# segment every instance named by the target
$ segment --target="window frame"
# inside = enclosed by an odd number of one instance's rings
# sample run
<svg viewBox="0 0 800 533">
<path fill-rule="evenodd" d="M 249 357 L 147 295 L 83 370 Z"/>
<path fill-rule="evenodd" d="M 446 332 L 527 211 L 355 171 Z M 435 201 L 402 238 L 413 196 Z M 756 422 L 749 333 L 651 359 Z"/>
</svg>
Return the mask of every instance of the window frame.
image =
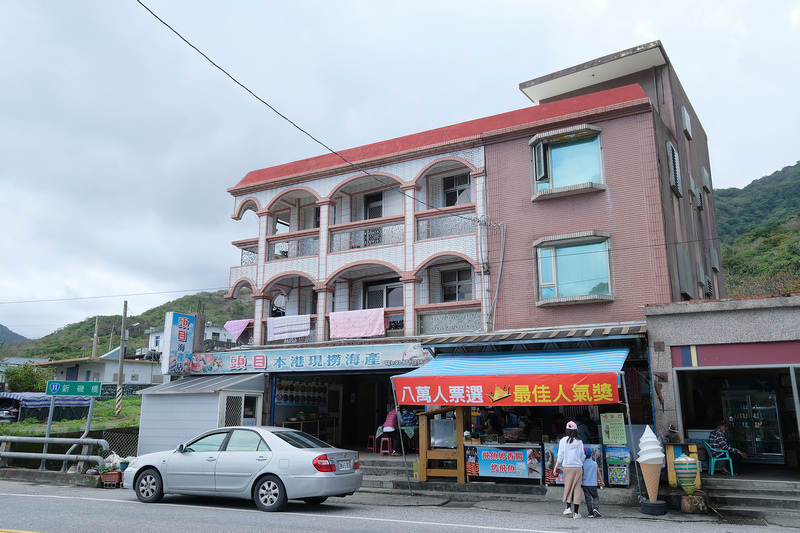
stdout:
<svg viewBox="0 0 800 533">
<path fill-rule="evenodd" d="M 606 190 L 603 150 L 602 129 L 598 126 L 587 124 L 573 126 L 539 133 L 530 139 L 529 144 L 531 152 L 531 169 L 532 201 L 589 192 Z M 587 140 L 594 140 L 597 144 L 597 164 L 599 177 L 597 181 L 584 182 L 565 185 L 558 185 L 558 176 L 554 175 L 552 164 L 552 154 L 554 149 Z"/>
<path fill-rule="evenodd" d="M 535 300 L 536 306 L 545 306 L 569 304 L 614 301 L 613 267 L 611 257 L 611 251 L 610 232 L 597 230 L 545 237 L 534 242 L 533 247 L 534 262 L 536 270 L 536 296 Z M 607 274 L 608 294 L 589 294 L 569 296 L 560 296 L 558 292 L 558 257 L 557 250 L 561 248 L 586 245 L 601 244 L 605 244 L 605 250 Z M 551 288 L 556 292 L 554 297 L 544 298 L 542 290 Z M 548 272 L 550 281 L 544 281 L 543 276 Z"/>
<path fill-rule="evenodd" d="M 400 288 L 403 299 L 403 304 L 400 306 L 392 306 L 395 307 L 404 307 L 405 301 L 404 284 L 398 279 L 395 280 L 388 280 L 371 283 L 365 283 L 363 291 L 363 309 L 374 309 L 374 307 L 368 307 L 368 299 L 370 291 L 381 291 L 383 296 L 382 308 L 388 308 L 388 290 Z"/>
<path fill-rule="evenodd" d="M 455 174 L 442 177 L 442 205 L 445 207 L 460 205 L 465 205 L 473 203 L 472 196 L 472 180 L 469 172 L 459 172 Z M 459 204 L 459 198 L 464 191 L 468 191 L 470 201 L 465 204 Z M 448 203 L 448 193 L 455 193 L 455 199 L 453 203 Z M 457 181 L 461 178 L 466 178 L 466 183 L 458 184 Z M 453 180 L 453 185 L 449 187 L 447 185 L 447 180 Z"/>
<path fill-rule="evenodd" d="M 441 299 L 443 303 L 458 302 L 471 301 L 475 299 L 474 290 L 474 272 L 472 267 L 462 267 L 460 268 L 445 269 L 440 271 Z M 456 299 L 452 300 L 448 300 L 446 296 L 446 287 L 456 287 Z M 468 292 L 469 298 L 461 299 L 459 297 L 461 287 L 468 284 L 470 286 L 469 293 Z M 444 281 L 445 274 L 455 273 L 457 278 L 453 281 Z M 469 272 L 469 280 L 459 280 L 459 274 L 463 272 Z"/>
</svg>

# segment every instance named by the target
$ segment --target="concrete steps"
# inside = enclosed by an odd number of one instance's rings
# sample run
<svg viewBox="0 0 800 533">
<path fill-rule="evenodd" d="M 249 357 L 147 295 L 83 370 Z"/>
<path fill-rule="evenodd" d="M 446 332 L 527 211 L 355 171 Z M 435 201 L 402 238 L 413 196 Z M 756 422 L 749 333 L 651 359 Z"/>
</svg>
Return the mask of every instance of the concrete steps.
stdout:
<svg viewBox="0 0 800 533">
<path fill-rule="evenodd" d="M 732 515 L 762 517 L 771 515 L 790 516 L 800 517 L 800 482 L 763 480 L 735 478 L 711 478 L 703 480 L 703 488 L 710 506 L 723 515 Z"/>
<path fill-rule="evenodd" d="M 506 479 L 495 481 L 474 481 L 464 484 L 457 483 L 455 479 L 443 478 L 433 478 L 423 483 L 413 478 L 413 461 L 418 457 L 410 456 L 407 460 L 408 474 L 406 474 L 405 464 L 401 457 L 389 457 L 362 453 L 359 457 L 364 478 L 360 492 L 378 492 L 390 494 L 412 494 L 443 498 L 451 502 L 507 501 L 522 502 L 561 501 L 563 490 L 562 486 L 552 487 L 529 481 Z M 602 490 L 601 500 L 608 504 L 630 505 L 635 504 L 638 493 L 634 489 L 614 488 Z"/>
</svg>

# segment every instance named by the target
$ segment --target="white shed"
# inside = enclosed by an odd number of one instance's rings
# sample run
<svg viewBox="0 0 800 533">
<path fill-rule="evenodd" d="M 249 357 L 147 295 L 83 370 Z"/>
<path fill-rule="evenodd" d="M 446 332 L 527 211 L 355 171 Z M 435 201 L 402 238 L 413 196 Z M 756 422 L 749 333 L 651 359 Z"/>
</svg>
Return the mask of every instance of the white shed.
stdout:
<svg viewBox="0 0 800 533">
<path fill-rule="evenodd" d="M 188 377 L 140 391 L 142 398 L 138 451 L 139 455 L 174 448 L 200 433 L 213 428 L 240 425 L 260 425 L 264 402 L 265 373 L 249 374 L 220 375 Z"/>
</svg>

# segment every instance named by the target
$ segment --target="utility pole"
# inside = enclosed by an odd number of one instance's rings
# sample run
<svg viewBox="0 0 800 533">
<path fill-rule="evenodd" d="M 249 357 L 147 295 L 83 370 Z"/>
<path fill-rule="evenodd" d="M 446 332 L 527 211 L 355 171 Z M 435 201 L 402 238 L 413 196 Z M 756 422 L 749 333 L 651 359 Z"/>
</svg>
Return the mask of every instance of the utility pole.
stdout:
<svg viewBox="0 0 800 533">
<path fill-rule="evenodd" d="M 127 307 L 127 301 L 124 301 L 121 330 L 120 339 L 120 347 L 117 384 L 116 397 L 115 415 L 119 415 L 121 410 L 121 404 L 123 392 L 123 367 L 125 347 L 125 336 Z"/>
<path fill-rule="evenodd" d="M 94 332 L 91 357 L 94 358 L 97 356 L 98 330 L 98 323 L 99 317 L 96 316 L 96 320 Z"/>
</svg>

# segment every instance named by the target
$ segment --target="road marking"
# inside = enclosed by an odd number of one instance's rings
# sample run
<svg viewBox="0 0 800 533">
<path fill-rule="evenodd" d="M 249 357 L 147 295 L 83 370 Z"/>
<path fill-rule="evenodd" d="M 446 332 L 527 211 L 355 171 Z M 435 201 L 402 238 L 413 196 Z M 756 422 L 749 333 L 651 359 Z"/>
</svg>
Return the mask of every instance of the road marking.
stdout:
<svg viewBox="0 0 800 533">
<path fill-rule="evenodd" d="M 563 533 L 559 531 L 521 528 L 514 528 L 444 522 L 435 522 L 352 516 L 339 516 L 330 514 L 314 513 L 298 513 L 286 511 L 279 511 L 276 516 L 315 517 L 325 519 L 356 520 L 374 522 L 405 524 L 459 528 L 465 530 L 499 531 L 525 533 Z M 109 502 L 127 504 L 148 505 L 135 500 L 124 500 L 108 498 L 77 497 L 73 496 L 32 494 L 0 493 L 0 496 L 27 497 L 39 499 L 45 498 L 69 500 L 67 499 Z M 265 512 L 255 509 L 243 509 L 210 507 L 185 503 L 169 503 L 161 502 L 153 505 L 159 507 L 193 508 L 209 510 L 214 509 L 229 511 L 263 514 Z M 4 530 L 0 529 L 0 533 L 15 530 Z M 34 532 L 21 532 L 25 533 L 36 533 Z"/>
</svg>

